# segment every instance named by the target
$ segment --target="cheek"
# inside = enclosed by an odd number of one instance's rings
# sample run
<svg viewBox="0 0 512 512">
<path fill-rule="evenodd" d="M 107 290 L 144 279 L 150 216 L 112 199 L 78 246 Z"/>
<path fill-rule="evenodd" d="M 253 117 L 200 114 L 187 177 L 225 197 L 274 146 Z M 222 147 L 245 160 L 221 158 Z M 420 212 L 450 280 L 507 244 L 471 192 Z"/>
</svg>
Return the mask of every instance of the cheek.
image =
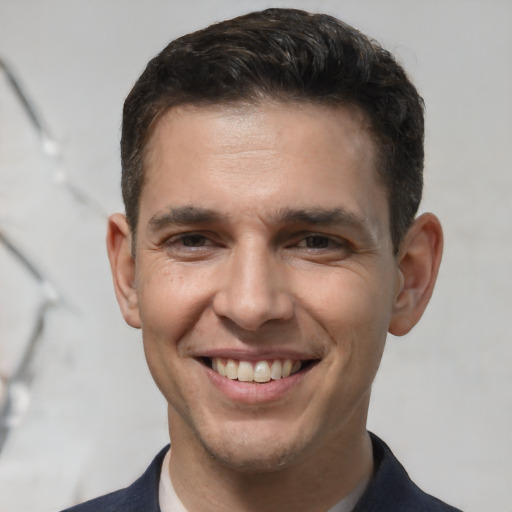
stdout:
<svg viewBox="0 0 512 512">
<path fill-rule="evenodd" d="M 181 410 L 184 415 L 187 401 L 185 397 L 192 390 L 184 384 L 188 381 L 191 361 L 187 358 L 189 339 L 187 334 L 196 328 L 208 302 L 208 293 L 204 286 L 199 285 L 200 281 L 207 282 L 200 272 L 196 272 L 194 278 L 177 268 L 169 265 L 158 268 L 154 266 L 147 272 L 139 276 L 137 287 L 144 348 L 147 363 L 156 384 L 169 403 Z"/>
<path fill-rule="evenodd" d="M 146 344 L 164 344 L 169 349 L 173 349 L 178 344 L 180 339 L 195 326 L 204 310 L 208 305 L 211 293 L 205 284 L 210 282 L 205 273 L 196 268 L 181 268 L 168 265 L 158 269 L 154 268 L 140 277 L 137 282 L 137 288 L 140 316 Z"/>
<path fill-rule="evenodd" d="M 300 315 L 300 328 L 312 338 L 327 338 L 328 342 L 334 350 L 328 350 L 326 355 L 334 361 L 335 372 L 332 376 L 333 380 L 337 380 L 341 374 L 354 376 L 354 383 L 372 379 L 379 366 L 385 342 L 390 319 L 392 303 L 386 282 L 376 283 L 353 272 L 344 271 L 339 273 L 334 280 L 333 275 L 324 279 L 317 277 L 309 290 L 302 295 L 300 302 L 304 308 L 304 314 Z"/>
<path fill-rule="evenodd" d="M 372 282 L 371 278 L 345 269 L 337 273 L 330 272 L 323 275 L 319 273 L 308 278 L 308 283 L 302 287 L 298 302 L 304 306 L 313 316 L 329 330 L 364 329 L 373 327 L 378 330 L 386 329 L 392 308 L 390 288 L 389 284 L 384 282 Z"/>
</svg>

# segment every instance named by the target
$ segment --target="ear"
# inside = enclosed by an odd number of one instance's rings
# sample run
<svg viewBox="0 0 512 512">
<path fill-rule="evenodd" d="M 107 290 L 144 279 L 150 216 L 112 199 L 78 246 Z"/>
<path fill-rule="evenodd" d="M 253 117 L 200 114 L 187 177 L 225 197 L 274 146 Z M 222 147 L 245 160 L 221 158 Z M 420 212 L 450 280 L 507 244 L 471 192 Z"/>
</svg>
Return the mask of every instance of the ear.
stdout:
<svg viewBox="0 0 512 512">
<path fill-rule="evenodd" d="M 135 328 L 140 328 L 140 322 L 137 291 L 135 285 L 135 261 L 132 255 L 132 235 L 126 217 L 121 214 L 114 214 L 109 219 L 107 233 L 107 248 L 116 296 L 122 313 L 125 320 L 129 325 Z"/>
<path fill-rule="evenodd" d="M 443 245 L 443 237 L 442 230 L 439 220 L 432 214 L 426 213 L 417 218 L 410 227 L 403 240 L 397 257 L 397 261 L 402 277 L 403 285 L 399 291 L 395 301 L 389 328 L 390 333 L 397 336 L 405 335 L 414 327 L 421 317 L 430 299 L 434 288 L 441 260 Z"/>
</svg>

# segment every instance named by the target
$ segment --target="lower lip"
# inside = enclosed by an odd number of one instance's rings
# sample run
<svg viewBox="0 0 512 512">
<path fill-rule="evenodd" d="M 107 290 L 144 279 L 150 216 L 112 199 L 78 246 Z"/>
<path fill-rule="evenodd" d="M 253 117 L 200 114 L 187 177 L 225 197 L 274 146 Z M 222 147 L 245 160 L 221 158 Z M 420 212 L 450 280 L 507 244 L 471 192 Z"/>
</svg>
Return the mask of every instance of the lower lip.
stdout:
<svg viewBox="0 0 512 512">
<path fill-rule="evenodd" d="M 305 370 L 285 378 L 270 381 L 266 383 L 244 382 L 227 378 L 222 376 L 208 367 L 204 366 L 208 377 L 216 389 L 218 390 L 231 400 L 247 404 L 260 404 L 277 401 L 283 398 L 291 392 L 303 379 L 305 375 L 309 372 L 309 368 Z"/>
</svg>

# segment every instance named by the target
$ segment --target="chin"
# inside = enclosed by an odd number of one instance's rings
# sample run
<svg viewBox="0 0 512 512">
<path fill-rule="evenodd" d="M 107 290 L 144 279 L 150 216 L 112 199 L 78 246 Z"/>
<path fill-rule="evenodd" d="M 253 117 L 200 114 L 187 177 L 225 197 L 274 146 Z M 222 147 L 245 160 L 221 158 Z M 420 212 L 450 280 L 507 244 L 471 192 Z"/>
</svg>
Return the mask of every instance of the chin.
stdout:
<svg viewBox="0 0 512 512">
<path fill-rule="evenodd" d="M 296 439 L 292 442 L 293 436 L 283 436 L 282 431 L 278 434 L 271 432 L 254 431 L 254 429 L 245 429 L 240 432 L 225 432 L 223 437 L 219 439 L 202 439 L 203 447 L 213 459 L 227 467 L 240 472 L 255 473 L 271 472 L 279 470 L 291 465 L 298 460 L 305 450 L 305 444 L 303 439 Z"/>
<path fill-rule="evenodd" d="M 210 447 L 205 447 L 212 458 L 223 465 L 235 471 L 247 473 L 270 473 L 285 468 L 296 458 L 296 454 L 282 449 L 278 452 L 275 451 L 264 453 L 260 450 L 255 450 L 253 454 L 245 449 L 239 451 L 235 449 L 225 450 L 215 450 Z"/>
</svg>

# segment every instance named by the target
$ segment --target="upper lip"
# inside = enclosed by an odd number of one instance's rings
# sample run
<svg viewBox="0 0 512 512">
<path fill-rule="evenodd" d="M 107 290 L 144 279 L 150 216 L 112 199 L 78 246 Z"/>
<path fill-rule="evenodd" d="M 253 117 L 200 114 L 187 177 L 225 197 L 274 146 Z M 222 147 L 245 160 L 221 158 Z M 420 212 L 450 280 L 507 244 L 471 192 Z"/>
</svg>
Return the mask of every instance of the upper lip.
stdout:
<svg viewBox="0 0 512 512">
<path fill-rule="evenodd" d="M 226 348 L 220 348 L 216 349 L 209 349 L 197 354 L 197 357 L 210 358 L 219 358 L 246 361 L 277 360 L 275 359 L 283 360 L 287 359 L 295 361 L 302 361 L 316 359 L 320 359 L 319 355 L 309 351 L 299 351 L 287 349 L 278 349 L 254 350 Z"/>
</svg>

